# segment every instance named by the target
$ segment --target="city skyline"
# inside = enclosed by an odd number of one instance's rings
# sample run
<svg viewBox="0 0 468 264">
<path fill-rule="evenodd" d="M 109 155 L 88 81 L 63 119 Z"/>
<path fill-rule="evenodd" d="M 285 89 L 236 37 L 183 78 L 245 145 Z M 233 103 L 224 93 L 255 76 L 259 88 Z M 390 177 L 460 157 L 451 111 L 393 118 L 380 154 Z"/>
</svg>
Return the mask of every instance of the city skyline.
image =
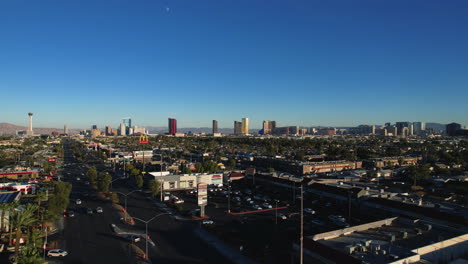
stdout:
<svg viewBox="0 0 468 264">
<path fill-rule="evenodd" d="M 0 28 L 4 33 L 0 51 L 0 65 L 3 106 L 0 122 L 23 124 L 24 112 L 17 111 L 19 102 L 33 112 L 35 125 L 39 127 L 61 127 L 66 123 L 72 128 L 88 127 L 93 124 L 117 126 L 116 120 L 132 115 L 140 126 L 165 126 L 167 117 L 172 117 L 185 127 L 209 127 L 211 120 L 219 120 L 219 127 L 231 127 L 233 121 L 248 116 L 252 125 L 259 128 L 263 120 L 274 120 L 283 125 L 317 126 L 351 126 L 401 120 L 467 124 L 468 52 L 468 37 L 466 33 L 468 1 L 454 1 L 449 4 L 436 1 L 394 1 L 388 2 L 362 1 L 356 4 L 341 0 L 337 3 L 304 1 L 290 2 L 215 1 L 134 3 L 124 2 L 109 4 L 102 2 L 86 1 L 78 3 L 47 0 L 39 3 L 10 1 L 0 3 Z"/>
<path fill-rule="evenodd" d="M 169 134 L 173 134 L 177 133 L 177 128 L 210 128 L 212 131 L 215 123 L 217 129 L 233 129 L 235 134 L 236 133 L 235 127 L 237 122 L 239 131 L 237 131 L 238 134 L 247 134 L 247 131 L 258 130 L 262 130 L 265 134 L 265 127 L 282 127 L 294 126 L 307 128 L 308 127 L 337 127 L 350 128 L 362 125 L 369 125 L 379 127 L 379 126 L 383 127 L 388 125 L 399 126 L 401 130 L 402 123 L 410 124 L 418 127 L 418 131 L 428 123 L 432 123 L 436 124 L 445 125 L 458 122 L 453 121 L 448 123 L 442 123 L 417 120 L 419 121 L 404 121 L 400 120 L 396 121 L 392 120 L 391 121 L 387 120 L 384 122 L 372 124 L 367 124 L 363 123 L 349 126 L 336 126 L 323 124 L 308 126 L 293 124 L 280 124 L 275 120 L 262 120 L 261 123 L 250 126 L 251 123 L 249 117 L 244 117 L 239 121 L 234 120 L 234 126 L 218 127 L 218 120 L 211 120 L 211 126 L 177 126 L 177 119 L 167 117 L 168 125 L 163 126 L 134 124 L 136 122 L 131 123 L 134 119 L 130 117 L 126 117 L 125 119 L 121 119 L 128 123 L 119 122 L 119 124 L 115 126 L 108 124 L 93 124 L 87 127 L 71 127 L 67 124 L 63 124 L 64 128 L 64 131 L 70 129 L 76 130 L 99 129 L 106 132 L 108 128 L 122 130 L 122 125 L 128 129 L 135 127 L 143 128 L 147 127 L 154 128 L 167 128 Z M 58 129 L 57 127 L 47 126 L 40 126 L 32 125 L 31 121 L 32 113 L 28 112 L 28 124 L 24 126 L 29 131 L 34 128 L 54 128 Z M 22 124 L 11 123 L 12 125 L 23 126 Z M 266 133 L 267 134 L 271 134 L 272 130 L 271 128 Z M 461 123 L 461 127 L 467 127 L 465 124 Z M 175 131 L 176 132 L 171 132 L 171 128 Z M 245 124 L 247 128 L 244 128 Z"/>
</svg>

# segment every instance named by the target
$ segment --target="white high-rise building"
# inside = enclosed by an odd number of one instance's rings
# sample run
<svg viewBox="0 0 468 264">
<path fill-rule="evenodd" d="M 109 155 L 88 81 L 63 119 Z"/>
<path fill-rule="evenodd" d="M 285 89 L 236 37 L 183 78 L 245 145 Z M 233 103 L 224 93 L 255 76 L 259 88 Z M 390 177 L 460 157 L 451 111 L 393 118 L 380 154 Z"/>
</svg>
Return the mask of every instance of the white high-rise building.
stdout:
<svg viewBox="0 0 468 264">
<path fill-rule="evenodd" d="M 119 134 L 121 136 L 126 136 L 126 127 L 125 123 L 121 123 L 120 125 Z"/>
<path fill-rule="evenodd" d="M 29 118 L 29 122 L 28 126 L 27 135 L 33 135 L 32 120 L 33 113 L 31 112 L 28 113 Z"/>
</svg>

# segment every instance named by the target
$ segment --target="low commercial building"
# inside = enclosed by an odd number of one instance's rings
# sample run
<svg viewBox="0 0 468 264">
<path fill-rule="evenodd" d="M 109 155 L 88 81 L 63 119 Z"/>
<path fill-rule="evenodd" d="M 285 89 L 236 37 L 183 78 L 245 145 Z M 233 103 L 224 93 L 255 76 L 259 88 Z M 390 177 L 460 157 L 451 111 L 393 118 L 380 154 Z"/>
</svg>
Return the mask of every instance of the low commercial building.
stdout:
<svg viewBox="0 0 468 264">
<path fill-rule="evenodd" d="M 261 166 L 265 168 L 273 167 L 277 170 L 284 171 L 300 175 L 304 175 L 314 173 L 319 173 L 340 171 L 347 170 L 353 170 L 362 168 L 362 161 L 334 161 L 312 162 L 303 162 L 295 160 L 283 159 L 279 158 L 261 157 L 254 157 L 254 164 L 257 166 Z"/>
<path fill-rule="evenodd" d="M 408 166 L 415 165 L 417 164 L 419 160 L 423 160 L 421 156 L 395 156 L 393 157 L 389 157 L 375 158 L 364 160 L 363 163 L 364 167 L 369 168 L 381 168 L 391 166 Z"/>
<path fill-rule="evenodd" d="M 447 263 L 460 257 L 468 252 L 468 235 L 454 228 L 420 220 L 398 217 L 394 217 L 378 221 L 314 235 L 304 239 L 304 254 L 316 260 L 320 259 L 330 263 L 348 263 L 352 264 L 371 263 L 390 263 L 394 264 L 413 263 L 420 263 L 424 261 L 431 263 Z"/>
<path fill-rule="evenodd" d="M 39 176 L 40 172 L 36 170 L 32 170 L 30 171 L 14 171 L 4 172 L 0 172 L 0 178 L 4 179 L 15 180 L 28 179 L 32 179 L 39 178 Z"/>
<path fill-rule="evenodd" d="M 150 172 L 149 175 L 153 176 L 155 180 L 162 182 L 164 190 L 168 191 L 173 190 L 187 190 L 197 188 L 197 184 L 202 183 L 210 185 L 222 186 L 223 182 L 223 173 L 207 174 L 186 174 L 180 175 L 170 174 L 167 172 Z"/>
</svg>

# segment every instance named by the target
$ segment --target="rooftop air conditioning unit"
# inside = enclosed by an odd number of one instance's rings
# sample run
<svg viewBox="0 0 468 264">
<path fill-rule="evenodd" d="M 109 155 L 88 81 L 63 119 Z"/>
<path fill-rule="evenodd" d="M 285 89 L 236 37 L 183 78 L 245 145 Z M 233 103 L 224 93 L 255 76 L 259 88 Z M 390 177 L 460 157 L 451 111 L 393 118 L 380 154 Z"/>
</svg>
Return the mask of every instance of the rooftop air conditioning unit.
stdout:
<svg viewBox="0 0 468 264">
<path fill-rule="evenodd" d="M 372 241 L 373 240 L 365 240 L 362 242 L 365 247 L 369 247 L 371 245 Z"/>
<path fill-rule="evenodd" d="M 401 234 L 402 239 L 407 239 L 408 237 L 408 233 L 406 231 L 402 231 L 400 232 Z"/>
<path fill-rule="evenodd" d="M 422 235 L 422 229 L 418 228 L 415 228 L 415 231 L 417 235 Z"/>
<path fill-rule="evenodd" d="M 357 248 L 353 245 L 347 245 L 345 248 L 346 253 L 351 255 L 356 249 Z"/>
</svg>

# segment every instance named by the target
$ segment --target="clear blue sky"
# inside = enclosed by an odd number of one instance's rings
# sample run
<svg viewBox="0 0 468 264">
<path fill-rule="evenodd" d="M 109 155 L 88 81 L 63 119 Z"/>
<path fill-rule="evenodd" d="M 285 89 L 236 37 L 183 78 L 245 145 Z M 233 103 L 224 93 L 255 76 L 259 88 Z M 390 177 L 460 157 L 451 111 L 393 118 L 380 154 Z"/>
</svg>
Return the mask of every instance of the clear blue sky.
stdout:
<svg viewBox="0 0 468 264">
<path fill-rule="evenodd" d="M 167 126 L 167 117 L 177 118 L 179 127 L 210 126 L 212 119 L 218 119 L 220 127 L 232 127 L 233 121 L 246 117 L 251 118 L 251 127 L 260 127 L 262 120 L 277 120 L 279 125 L 356 125 L 365 123 L 380 124 L 389 121 L 431 121 L 445 123 L 454 121 L 468 126 L 468 1 L 464 0 L 342 0 L 280 0 L 108 0 L 51 1 L 45 0 L 2 0 L 0 4 L 0 87 L 2 100 L 0 122 L 27 125 L 27 112 L 34 112 L 34 125 L 40 127 L 61 127 L 66 123 L 72 128 L 86 128 L 94 124 L 103 127 L 108 124 L 116 128 L 122 117 L 131 117 L 136 125 Z"/>
</svg>

